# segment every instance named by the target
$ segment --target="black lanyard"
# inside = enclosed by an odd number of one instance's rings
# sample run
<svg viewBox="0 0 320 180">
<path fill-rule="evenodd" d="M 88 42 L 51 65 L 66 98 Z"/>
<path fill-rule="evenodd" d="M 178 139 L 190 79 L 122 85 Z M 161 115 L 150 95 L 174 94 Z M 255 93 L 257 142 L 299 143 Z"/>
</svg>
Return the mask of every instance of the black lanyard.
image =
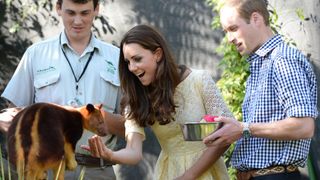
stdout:
<svg viewBox="0 0 320 180">
<path fill-rule="evenodd" d="M 78 83 L 82 77 L 86 70 L 91 60 L 94 53 L 94 50 L 91 52 L 89 57 L 87 61 L 83 70 L 82 69 L 82 73 L 81 73 L 79 78 L 77 78 L 72 67 L 70 62 L 67 56 L 66 55 L 66 54 L 61 45 L 61 34 L 60 33 L 59 41 L 60 43 L 59 43 L 61 47 L 61 49 L 65 57 L 65 58 L 67 61 L 74 77 L 76 84 L 76 90 L 78 90 Z"/>
</svg>

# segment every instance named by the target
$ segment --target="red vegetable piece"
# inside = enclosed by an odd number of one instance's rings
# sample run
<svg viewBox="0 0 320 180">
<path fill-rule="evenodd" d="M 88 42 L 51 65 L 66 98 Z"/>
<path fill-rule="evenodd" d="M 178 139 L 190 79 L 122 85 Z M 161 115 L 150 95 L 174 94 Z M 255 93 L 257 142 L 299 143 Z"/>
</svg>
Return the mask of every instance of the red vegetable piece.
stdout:
<svg viewBox="0 0 320 180">
<path fill-rule="evenodd" d="M 215 122 L 215 118 L 218 118 L 218 116 L 206 115 L 202 118 L 207 122 Z"/>
</svg>

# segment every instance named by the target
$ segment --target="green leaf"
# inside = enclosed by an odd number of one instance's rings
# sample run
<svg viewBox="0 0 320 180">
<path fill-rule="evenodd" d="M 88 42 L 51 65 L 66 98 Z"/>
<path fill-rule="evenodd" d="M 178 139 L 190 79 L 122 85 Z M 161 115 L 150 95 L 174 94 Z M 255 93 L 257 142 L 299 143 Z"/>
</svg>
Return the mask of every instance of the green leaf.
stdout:
<svg viewBox="0 0 320 180">
<path fill-rule="evenodd" d="M 295 11 L 300 20 L 304 20 L 305 18 L 303 11 L 301 8 L 297 8 L 296 11 Z"/>
</svg>

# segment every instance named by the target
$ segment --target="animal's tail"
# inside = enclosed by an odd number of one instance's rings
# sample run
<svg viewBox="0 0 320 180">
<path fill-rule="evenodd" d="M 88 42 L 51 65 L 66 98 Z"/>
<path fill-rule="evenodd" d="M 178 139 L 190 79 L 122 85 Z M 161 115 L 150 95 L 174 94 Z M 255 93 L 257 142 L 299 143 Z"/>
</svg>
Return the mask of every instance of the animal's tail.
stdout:
<svg viewBox="0 0 320 180">
<path fill-rule="evenodd" d="M 19 179 L 24 179 L 25 162 L 24 151 L 22 147 L 21 136 L 19 132 L 20 132 L 21 126 L 21 120 L 20 120 L 17 125 L 15 133 L 15 137 L 16 143 L 15 142 L 16 158 L 16 167 Z"/>
</svg>

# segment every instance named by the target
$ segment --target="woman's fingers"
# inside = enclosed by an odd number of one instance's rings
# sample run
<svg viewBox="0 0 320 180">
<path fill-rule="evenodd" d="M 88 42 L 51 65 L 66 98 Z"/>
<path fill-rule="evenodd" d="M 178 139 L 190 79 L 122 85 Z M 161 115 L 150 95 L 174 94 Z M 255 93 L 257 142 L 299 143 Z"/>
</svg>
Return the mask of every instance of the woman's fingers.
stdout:
<svg viewBox="0 0 320 180">
<path fill-rule="evenodd" d="M 97 150 L 99 154 L 100 157 L 103 157 L 104 155 L 105 147 L 104 143 L 103 143 L 101 138 L 99 137 L 98 136 L 95 140 L 97 146 Z"/>
<path fill-rule="evenodd" d="M 81 148 L 87 151 L 91 152 L 90 146 L 86 145 L 80 145 Z"/>
<path fill-rule="evenodd" d="M 90 151 L 92 155 L 92 156 L 96 157 L 100 157 L 100 154 L 98 149 L 97 138 L 99 136 L 94 136 L 92 137 L 88 140 L 88 142 L 90 147 Z"/>
</svg>

